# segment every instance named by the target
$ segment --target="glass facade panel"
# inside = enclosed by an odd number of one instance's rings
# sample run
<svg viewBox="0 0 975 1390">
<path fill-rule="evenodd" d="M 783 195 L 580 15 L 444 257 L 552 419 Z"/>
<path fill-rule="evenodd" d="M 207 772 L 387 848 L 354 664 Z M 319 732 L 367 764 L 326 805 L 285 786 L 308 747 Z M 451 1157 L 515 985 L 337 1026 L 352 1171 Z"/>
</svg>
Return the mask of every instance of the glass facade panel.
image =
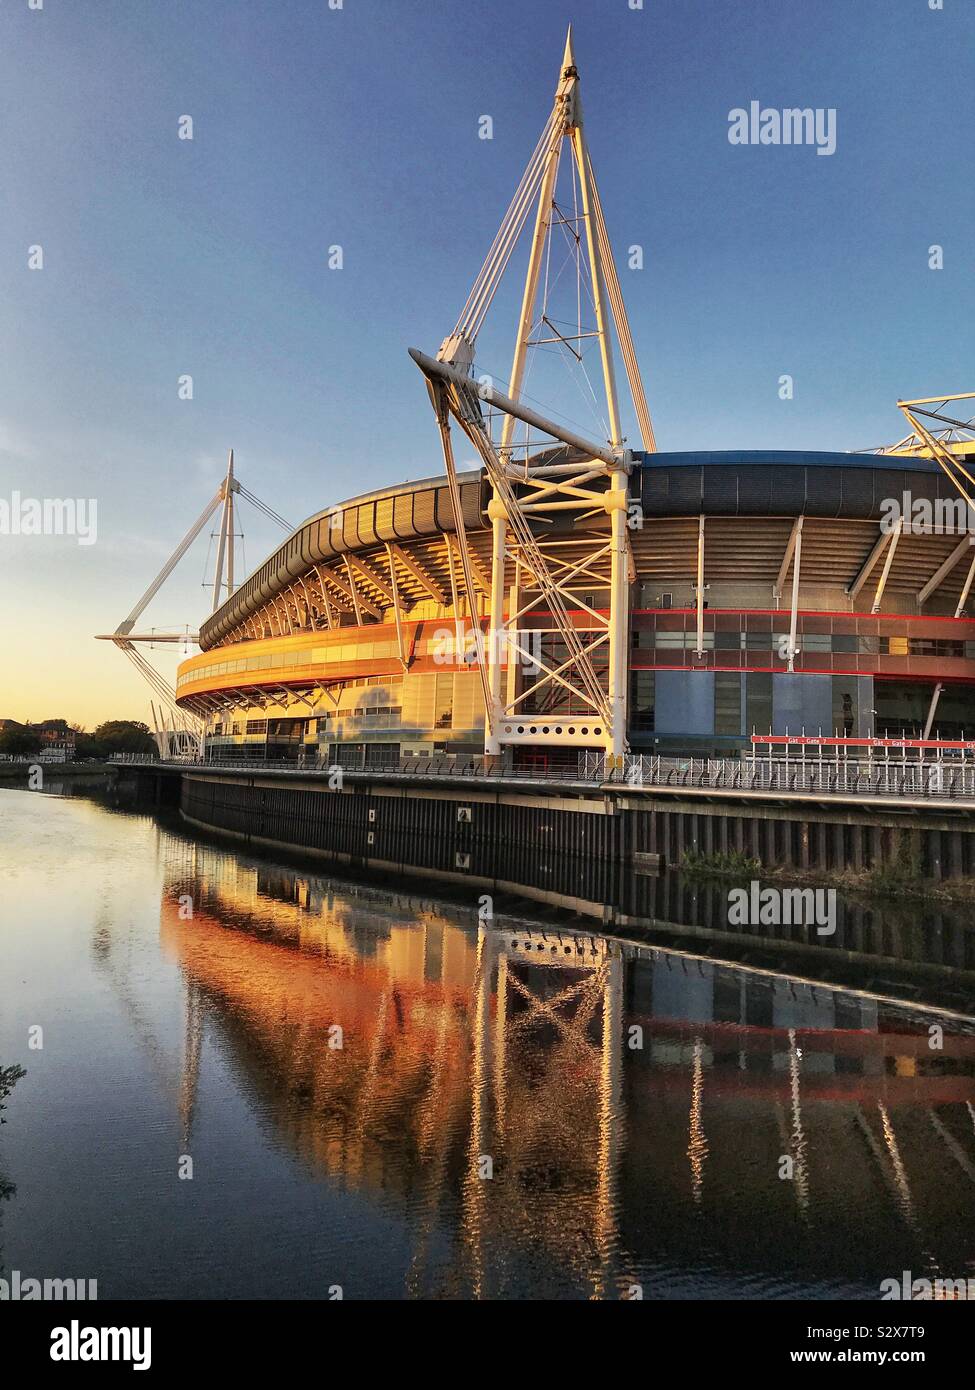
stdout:
<svg viewBox="0 0 975 1390">
<path fill-rule="evenodd" d="M 764 733 L 772 728 L 772 674 L 768 672 L 747 672 L 746 677 L 746 728 L 749 733 L 753 730 Z"/>
<path fill-rule="evenodd" d="M 436 679 L 435 702 L 435 727 L 440 728 L 450 727 L 453 716 L 453 674 L 437 674 Z"/>
<path fill-rule="evenodd" d="M 833 728 L 840 736 L 849 737 L 856 735 L 858 724 L 858 706 L 856 681 L 847 676 L 839 676 L 832 679 L 832 708 Z"/>
<path fill-rule="evenodd" d="M 741 677 L 736 672 L 715 672 L 715 693 L 714 697 L 715 725 L 714 731 L 716 735 L 738 735 L 742 732 L 741 727 L 742 718 L 741 707 Z"/>
<path fill-rule="evenodd" d="M 644 732 L 652 732 L 654 728 L 655 676 L 651 669 L 631 672 L 631 689 L 630 722 L 634 730 Z"/>
</svg>

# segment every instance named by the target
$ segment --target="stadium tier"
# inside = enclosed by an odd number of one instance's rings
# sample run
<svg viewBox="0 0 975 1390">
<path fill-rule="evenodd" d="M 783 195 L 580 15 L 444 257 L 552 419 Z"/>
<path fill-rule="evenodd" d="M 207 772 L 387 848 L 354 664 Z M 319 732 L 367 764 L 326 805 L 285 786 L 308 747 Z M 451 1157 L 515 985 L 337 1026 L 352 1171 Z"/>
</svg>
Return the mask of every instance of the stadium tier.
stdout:
<svg viewBox="0 0 975 1390">
<path fill-rule="evenodd" d="M 837 734 L 859 737 L 933 734 L 951 738 L 973 729 L 970 706 L 975 670 L 975 621 L 965 613 L 975 553 L 957 491 L 934 460 L 917 455 L 792 452 L 697 452 L 636 455 L 629 481 L 629 653 L 626 736 L 631 749 L 697 755 L 730 755 L 749 746 L 752 732 Z M 473 593 L 468 593 L 450 492 L 444 478 L 383 489 L 321 511 L 298 528 L 201 627 L 201 654 L 181 663 L 177 685 L 178 703 L 205 720 L 208 752 L 218 757 L 382 767 L 405 757 L 484 752 L 485 696 L 479 666 L 490 631 L 492 556 L 488 485 L 481 474 L 459 478 Z M 503 588 L 507 615 L 518 613 L 517 637 L 500 652 L 512 744 L 504 754 L 522 763 L 560 764 L 604 743 L 598 719 L 565 678 L 539 683 L 538 672 L 566 671 L 566 642 L 529 568 L 515 556 L 507 561 Z M 586 564 L 594 532 L 610 527 L 605 514 L 572 518 L 548 524 L 542 543 L 554 563 L 577 567 L 569 616 L 584 642 L 609 604 L 601 573 Z"/>
</svg>

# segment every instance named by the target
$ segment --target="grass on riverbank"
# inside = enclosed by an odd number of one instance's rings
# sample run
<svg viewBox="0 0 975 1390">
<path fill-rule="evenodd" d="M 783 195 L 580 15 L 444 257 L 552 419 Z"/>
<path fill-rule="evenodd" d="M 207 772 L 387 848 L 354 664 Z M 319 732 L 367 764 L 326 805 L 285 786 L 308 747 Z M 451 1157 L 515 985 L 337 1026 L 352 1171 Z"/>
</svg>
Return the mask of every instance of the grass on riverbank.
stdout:
<svg viewBox="0 0 975 1390">
<path fill-rule="evenodd" d="M 721 853 L 705 854 L 695 850 L 690 850 L 685 852 L 680 864 L 680 871 L 691 877 L 702 878 L 727 878 L 737 881 L 750 881 L 759 877 L 762 871 L 762 865 L 760 861 L 736 850 Z"/>
<path fill-rule="evenodd" d="M 863 870 L 828 871 L 795 867 L 768 866 L 740 851 L 709 854 L 689 849 L 679 863 L 679 871 L 694 880 L 719 879 L 740 882 L 756 880 L 833 887 L 847 894 L 880 899 L 932 899 L 942 902 L 969 903 L 975 900 L 975 878 L 933 879 L 924 875 L 916 844 L 908 832 L 900 832 L 893 857 L 886 862 Z"/>
</svg>

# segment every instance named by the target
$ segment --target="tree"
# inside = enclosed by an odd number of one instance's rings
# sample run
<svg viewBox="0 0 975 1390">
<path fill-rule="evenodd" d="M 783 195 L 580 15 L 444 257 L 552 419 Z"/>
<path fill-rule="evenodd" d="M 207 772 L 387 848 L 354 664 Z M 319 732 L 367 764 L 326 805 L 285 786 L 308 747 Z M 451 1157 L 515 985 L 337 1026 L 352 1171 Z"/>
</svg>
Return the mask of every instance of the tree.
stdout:
<svg viewBox="0 0 975 1390">
<path fill-rule="evenodd" d="M 26 1075 L 26 1071 L 19 1065 L 13 1065 L 5 1068 L 0 1066 L 0 1112 L 5 1108 L 5 1102 L 16 1083 Z M 6 1123 L 0 1116 L 0 1124 Z"/>
<path fill-rule="evenodd" d="M 84 732 L 76 734 L 75 755 L 77 760 L 81 761 L 93 759 L 106 759 L 109 755 L 109 751 L 106 746 L 92 735 Z"/>
<path fill-rule="evenodd" d="M 0 732 L 0 754 L 16 757 L 21 756 L 28 756 L 38 753 L 42 746 L 42 741 L 39 735 L 28 727 L 8 729 Z"/>
<path fill-rule="evenodd" d="M 5 1108 L 5 1102 L 16 1083 L 26 1075 L 26 1071 L 18 1064 L 6 1067 L 0 1066 L 0 1113 Z M 15 1193 L 16 1187 L 0 1173 L 0 1201 L 9 1200 Z M 0 1114 L 0 1124 L 7 1123 Z"/>
<path fill-rule="evenodd" d="M 146 724 L 137 721 L 117 720 L 103 723 L 96 728 L 92 737 L 94 742 L 104 750 L 103 756 L 110 756 L 116 753 L 151 754 L 156 750 L 155 742 Z"/>
</svg>

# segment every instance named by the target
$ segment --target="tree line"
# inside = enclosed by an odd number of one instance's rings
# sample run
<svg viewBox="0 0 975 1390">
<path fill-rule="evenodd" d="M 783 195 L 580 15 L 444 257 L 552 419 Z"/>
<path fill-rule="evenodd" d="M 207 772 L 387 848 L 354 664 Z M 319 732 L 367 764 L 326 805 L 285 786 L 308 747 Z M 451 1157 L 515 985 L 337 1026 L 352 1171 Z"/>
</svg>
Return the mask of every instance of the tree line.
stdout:
<svg viewBox="0 0 975 1390">
<path fill-rule="evenodd" d="M 155 752 L 155 743 L 146 723 L 127 720 L 113 720 L 102 723 L 92 733 L 78 726 L 70 726 L 75 734 L 75 760 L 106 759 L 117 753 L 141 754 Z M 39 753 L 45 745 L 40 731 L 36 726 L 24 725 L 0 731 L 0 755 L 11 757 L 28 757 Z"/>
</svg>

